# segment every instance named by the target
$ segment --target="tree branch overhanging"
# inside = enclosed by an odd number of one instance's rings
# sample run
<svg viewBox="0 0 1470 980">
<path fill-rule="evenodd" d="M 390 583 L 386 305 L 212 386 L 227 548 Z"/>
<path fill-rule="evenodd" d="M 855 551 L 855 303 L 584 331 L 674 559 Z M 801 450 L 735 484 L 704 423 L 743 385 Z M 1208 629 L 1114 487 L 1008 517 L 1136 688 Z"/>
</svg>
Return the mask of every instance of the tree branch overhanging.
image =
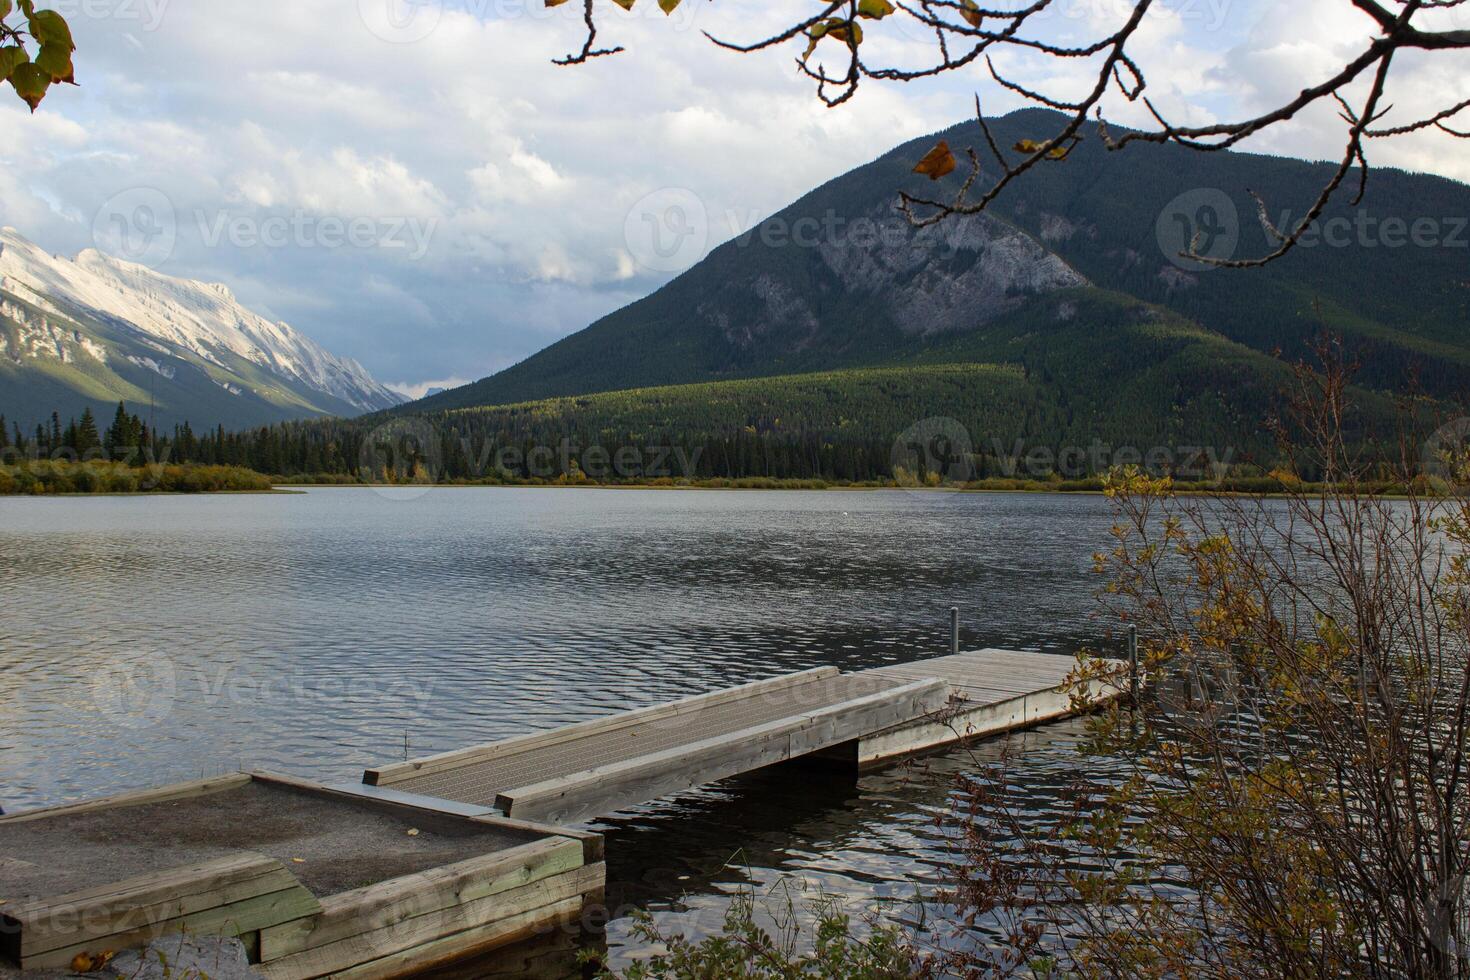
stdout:
<svg viewBox="0 0 1470 980">
<path fill-rule="evenodd" d="M 813 81 L 821 103 L 832 108 L 853 99 L 863 81 L 906 82 L 961 71 L 982 61 L 991 83 L 1027 103 L 1063 113 L 1066 118 L 1050 136 L 1017 143 L 1019 158 L 1010 163 L 1001 151 L 976 100 L 976 118 L 997 168 L 992 179 L 972 149 L 966 151 L 969 169 L 956 193 L 929 196 L 901 193 L 896 207 L 917 228 L 986 210 L 1011 184 L 1041 164 L 1062 161 L 1089 129 L 1108 151 L 1122 151 L 1133 143 L 1173 144 L 1203 153 L 1230 149 L 1331 99 L 1346 127 L 1340 159 L 1301 219 L 1281 228 L 1268 217 L 1268 203 L 1253 193 L 1269 247 L 1264 254 L 1241 258 L 1200 255 L 1193 242 L 1180 256 L 1201 264 L 1239 268 L 1263 265 L 1292 252 L 1352 176 L 1360 200 L 1369 177 L 1368 143 L 1432 129 L 1451 138 L 1470 139 L 1470 129 L 1454 122 L 1470 116 L 1468 93 L 1449 93 L 1444 108 L 1414 122 L 1384 125 L 1393 106 L 1384 105 L 1398 51 L 1450 52 L 1470 50 L 1470 30 L 1433 28 L 1425 21 L 1452 13 L 1470 21 L 1470 0 L 1341 0 L 1344 8 L 1364 17 L 1363 48 L 1325 79 L 1311 80 L 1297 95 L 1256 116 L 1195 126 L 1176 125 L 1149 96 L 1144 64 L 1129 50 L 1151 13 L 1156 0 L 1130 0 L 1127 16 L 1115 30 L 1082 44 L 1062 44 L 1048 38 L 1045 17 L 1060 8 L 1062 0 L 1037 0 L 1012 11 L 983 6 L 980 0 L 829 0 L 816 11 L 758 40 L 741 42 L 705 34 L 719 48 L 742 53 L 760 52 L 794 42 L 806 44 L 794 62 L 798 74 Z M 996 59 L 1008 53 L 1070 65 L 1089 83 L 1081 97 L 1057 96 L 1023 84 L 999 68 Z M 930 38 L 927 57 L 917 64 L 881 64 L 869 58 L 865 34 L 905 26 L 919 29 L 906 35 Z M 1103 102 L 1110 94 L 1143 106 L 1152 124 L 1115 135 L 1103 119 Z M 594 0 L 582 0 L 587 34 L 582 49 L 555 62 L 568 65 L 624 50 L 620 47 L 597 49 Z M 666 13 L 689 0 L 657 0 Z M 634 0 L 611 0 L 627 8 Z"/>
</svg>

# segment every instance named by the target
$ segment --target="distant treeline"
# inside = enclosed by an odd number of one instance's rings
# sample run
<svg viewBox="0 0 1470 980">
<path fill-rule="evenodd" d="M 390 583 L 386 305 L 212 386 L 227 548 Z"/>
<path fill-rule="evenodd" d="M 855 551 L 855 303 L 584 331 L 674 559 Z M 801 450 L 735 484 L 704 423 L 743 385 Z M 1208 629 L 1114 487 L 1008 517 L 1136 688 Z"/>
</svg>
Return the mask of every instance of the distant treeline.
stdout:
<svg viewBox="0 0 1470 980">
<path fill-rule="evenodd" d="M 258 492 L 272 489 L 272 480 L 264 473 L 239 465 L 221 465 L 177 453 L 180 448 L 198 445 L 187 423 L 178 427 L 168 436 L 159 435 L 119 403 L 111 425 L 100 433 L 90 406 L 63 426 L 58 413 L 52 413 L 49 425 L 38 425 L 30 437 L 0 415 L 0 494 L 185 493 L 240 491 Z"/>
<path fill-rule="evenodd" d="M 273 489 L 272 479 L 263 474 L 239 467 L 192 464 L 171 464 L 133 465 L 103 460 L 75 461 L 45 459 L 18 464 L 0 464 L 0 494 L 47 494 L 262 492 Z"/>
<path fill-rule="evenodd" d="M 187 424 L 156 433 L 119 404 L 107 429 L 100 432 L 90 412 L 64 425 L 58 417 L 25 438 L 15 426 L 0 447 L 12 463 L 20 459 L 103 459 L 138 464 L 195 464 L 246 468 L 285 482 L 594 483 L 618 484 L 801 481 L 837 484 L 960 486 L 1048 485 L 1064 489 L 1087 489 L 1116 466 L 1132 464 L 1191 483 L 1216 484 L 1223 480 L 1249 490 L 1279 486 L 1278 468 L 1308 483 L 1319 478 L 1308 463 L 1281 464 L 1265 434 L 1220 411 L 1106 417 L 1076 404 L 1060 405 L 1015 367 L 980 364 L 943 364 L 914 367 L 877 368 L 616 392 L 420 415 L 383 414 L 363 418 L 298 421 L 239 431 L 195 431 Z"/>
</svg>

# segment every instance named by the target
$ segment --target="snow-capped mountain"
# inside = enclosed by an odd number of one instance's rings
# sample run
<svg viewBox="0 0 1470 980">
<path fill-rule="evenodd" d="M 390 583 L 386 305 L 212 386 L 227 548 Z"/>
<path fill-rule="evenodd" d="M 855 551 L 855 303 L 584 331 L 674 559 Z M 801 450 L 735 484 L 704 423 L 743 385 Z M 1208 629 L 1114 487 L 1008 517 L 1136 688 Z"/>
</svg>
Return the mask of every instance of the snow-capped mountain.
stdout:
<svg viewBox="0 0 1470 980">
<path fill-rule="evenodd" d="M 71 259 L 49 254 L 11 228 L 0 229 L 0 379 L 0 411 L 28 420 L 90 402 L 97 409 L 119 400 L 151 405 L 161 415 L 202 425 L 238 425 L 323 414 L 349 415 L 391 407 L 405 399 L 376 382 L 356 360 L 336 356 L 282 322 L 272 322 L 240 304 L 226 286 L 171 277 L 90 249 Z"/>
</svg>

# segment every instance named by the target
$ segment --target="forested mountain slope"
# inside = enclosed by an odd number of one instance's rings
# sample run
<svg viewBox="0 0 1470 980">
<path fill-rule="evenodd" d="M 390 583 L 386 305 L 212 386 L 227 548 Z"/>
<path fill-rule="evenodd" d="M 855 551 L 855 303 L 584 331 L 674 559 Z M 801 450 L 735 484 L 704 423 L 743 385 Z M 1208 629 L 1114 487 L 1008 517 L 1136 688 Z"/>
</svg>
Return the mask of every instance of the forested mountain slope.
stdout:
<svg viewBox="0 0 1470 980">
<path fill-rule="evenodd" d="M 977 125 L 971 121 L 907 143 L 813 191 L 747 235 L 721 245 L 699 264 L 657 291 L 491 378 L 403 407 L 407 412 L 495 404 L 626 388 L 775 375 L 898 362 L 930 354 L 936 338 L 983 334 L 986 325 L 1065 291 L 1089 286 L 1159 305 L 1260 353 L 1300 357 L 1324 327 L 1345 334 L 1361 362 L 1360 383 L 1379 390 L 1402 390 L 1412 374 L 1426 391 L 1451 399 L 1470 388 L 1470 188 L 1442 178 L 1376 170 L 1362 204 L 1354 209 L 1344 193 L 1326 216 L 1316 243 L 1260 270 L 1203 269 L 1174 254 L 1187 237 L 1180 227 L 1205 228 L 1204 244 L 1242 256 L 1267 250 L 1248 190 L 1260 192 L 1278 219 L 1295 207 L 1300 214 L 1323 181 L 1326 165 L 1245 153 L 1200 154 L 1171 146 L 1138 145 L 1111 154 L 1091 135 L 1063 162 L 1039 167 L 1003 195 L 991 213 L 914 231 L 892 209 L 900 188 L 934 194 L 957 188 L 960 171 L 934 186 L 909 171 L 938 137 L 955 147 L 984 146 Z M 1024 110 L 991 124 L 1002 146 L 1047 132 L 1046 110 Z M 1006 350 L 958 343 L 951 348 L 990 360 Z M 1126 373 L 1153 366 L 1128 359 L 1118 365 Z M 1060 343 L 1087 336 L 1085 320 Z"/>
</svg>

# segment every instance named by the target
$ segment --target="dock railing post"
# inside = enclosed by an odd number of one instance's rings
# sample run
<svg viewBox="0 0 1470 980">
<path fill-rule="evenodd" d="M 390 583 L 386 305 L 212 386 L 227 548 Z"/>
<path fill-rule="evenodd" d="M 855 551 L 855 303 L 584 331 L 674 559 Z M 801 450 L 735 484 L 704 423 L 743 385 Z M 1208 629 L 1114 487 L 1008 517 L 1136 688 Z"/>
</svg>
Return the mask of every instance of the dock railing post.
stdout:
<svg viewBox="0 0 1470 980">
<path fill-rule="evenodd" d="M 959 607 L 950 607 L 950 645 L 952 654 L 957 654 L 960 652 L 959 629 Z"/>
<path fill-rule="evenodd" d="M 1127 638 L 1127 651 L 1130 673 L 1130 697 L 1135 703 L 1138 696 L 1139 681 L 1138 676 L 1139 665 L 1138 651 L 1137 628 L 1135 624 L 1129 624 Z"/>
</svg>

